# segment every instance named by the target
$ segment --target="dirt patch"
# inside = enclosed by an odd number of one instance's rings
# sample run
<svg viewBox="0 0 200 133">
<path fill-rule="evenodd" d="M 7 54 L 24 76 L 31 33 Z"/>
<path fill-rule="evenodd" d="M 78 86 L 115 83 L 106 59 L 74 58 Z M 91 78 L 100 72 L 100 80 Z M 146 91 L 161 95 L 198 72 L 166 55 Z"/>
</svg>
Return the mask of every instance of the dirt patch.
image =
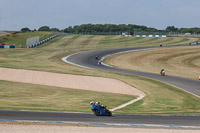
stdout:
<svg viewBox="0 0 200 133">
<path fill-rule="evenodd" d="M 0 68 L 0 80 L 4 80 L 17 82 L 44 85 L 60 87 L 78 89 L 95 91 L 104 92 L 114 93 L 132 95 L 138 96 L 142 96 L 146 95 L 144 93 L 121 81 L 113 79 L 97 77 L 86 76 L 82 76 L 66 74 L 62 74 L 47 72 L 36 71 L 26 70 L 14 69 L 4 68 Z"/>
<path fill-rule="evenodd" d="M 123 128 L 99 127 L 81 127 L 63 126 L 54 126 L 36 125 L 10 125 L 4 124 L 6 125 L 0 125 L 1 133 L 81 133 L 114 133 L 153 133 L 191 133 L 199 133 L 199 130 L 183 130 L 165 129 L 149 129 L 131 128 Z"/>
<path fill-rule="evenodd" d="M 37 122 L 29 122 L 31 121 L 27 122 L 14 122 L 4 121 L 0 121 L 0 128 L 2 124 L 3 125 L 24 125 L 22 126 L 33 125 L 31 126 L 35 125 L 36 127 L 36 125 L 49 126 L 63 126 L 78 127 L 89 127 L 89 125 L 77 124 L 63 123 L 51 123 Z"/>
</svg>

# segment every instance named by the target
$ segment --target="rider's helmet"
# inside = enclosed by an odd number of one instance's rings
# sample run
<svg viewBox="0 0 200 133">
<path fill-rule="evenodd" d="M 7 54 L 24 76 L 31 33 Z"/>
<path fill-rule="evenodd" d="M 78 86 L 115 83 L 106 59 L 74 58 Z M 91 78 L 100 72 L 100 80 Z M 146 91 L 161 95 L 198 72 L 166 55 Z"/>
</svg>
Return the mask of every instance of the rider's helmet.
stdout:
<svg viewBox="0 0 200 133">
<path fill-rule="evenodd" d="M 92 101 L 91 100 L 90 105 L 93 105 L 94 103 L 94 101 Z"/>
<path fill-rule="evenodd" d="M 99 106 L 100 104 L 100 102 L 96 102 L 95 105 L 95 106 Z"/>
</svg>

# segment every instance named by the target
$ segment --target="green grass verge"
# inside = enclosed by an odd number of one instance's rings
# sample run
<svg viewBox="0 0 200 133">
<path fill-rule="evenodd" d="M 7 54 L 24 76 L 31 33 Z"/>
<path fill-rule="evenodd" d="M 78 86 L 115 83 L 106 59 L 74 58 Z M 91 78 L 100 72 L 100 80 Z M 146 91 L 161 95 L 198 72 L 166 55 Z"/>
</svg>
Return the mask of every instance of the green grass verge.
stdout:
<svg viewBox="0 0 200 133">
<path fill-rule="evenodd" d="M 109 108 L 113 108 L 131 100 L 135 98 L 134 96 L 117 94 L 111 93 L 96 92 L 92 91 L 87 91 L 75 89 L 63 88 L 47 86 L 29 84 L 12 82 L 4 81 L 0 80 L 0 109 L 26 110 L 40 110 L 47 111 L 45 110 L 52 111 L 66 111 L 71 112 L 69 111 L 78 112 L 91 112 L 91 107 L 89 103 L 92 100 L 97 101 L 101 101 L 102 104 L 106 104 Z"/>
<path fill-rule="evenodd" d="M 197 38 L 173 38 L 175 37 L 167 38 L 141 38 L 131 37 L 111 36 L 104 36 L 84 35 L 72 35 L 68 36 L 61 36 L 50 41 L 45 43 L 39 47 L 36 48 L 59 48 L 72 49 L 81 50 L 102 49 L 115 48 L 136 47 L 155 46 L 159 46 L 160 43 L 163 43 L 163 46 L 180 45 L 187 44 L 193 42 L 199 41 L 199 39 Z M 31 37 L 40 36 L 40 40 L 44 39 L 52 35 L 54 33 L 44 32 L 40 32 L 36 31 L 38 32 L 30 32 L 13 34 L 15 33 L 11 31 L 10 35 L 0 37 L 0 42 L 2 43 L 11 44 L 15 44 L 17 48 L 25 48 L 26 39 Z"/>
<path fill-rule="evenodd" d="M 200 112 L 200 99 L 182 90 L 161 82 L 150 79 L 139 78 L 135 78 L 133 79 L 135 83 L 127 82 L 137 87 L 142 89 L 147 95 L 144 99 L 139 101 L 134 104 L 132 104 L 120 110 L 119 111 L 119 112 L 124 113 L 124 112 L 129 114 L 133 113 L 136 114 L 199 114 Z M 128 77 L 132 77 L 134 76 L 130 76 Z"/>
<path fill-rule="evenodd" d="M 200 65 L 199 67 L 200 59 L 200 46 L 193 46 L 191 47 L 186 47 L 168 48 L 156 49 L 137 51 L 131 52 L 112 55 L 108 57 L 104 60 L 105 63 L 110 65 L 124 69 L 134 70 L 153 73 L 157 73 L 158 74 L 162 68 L 165 68 L 167 75 L 172 75 L 181 77 L 192 78 L 198 80 L 198 78 L 200 74 Z"/>
<path fill-rule="evenodd" d="M 16 48 L 25 48 L 26 44 L 26 40 L 29 38 L 33 37 L 40 36 L 40 40 L 42 40 L 49 37 L 50 36 L 54 34 L 54 33 L 47 32 L 43 32 L 35 31 L 36 32 L 31 32 L 21 33 L 23 32 L 17 33 L 15 35 L 15 32 L 11 32 L 9 35 L 3 36 L 0 37 L 0 42 L 3 43 L 12 45 L 15 44 Z"/>
<path fill-rule="evenodd" d="M 175 37 L 167 38 L 141 38 L 131 37 L 111 36 L 103 36 L 83 35 L 71 35 L 67 36 L 61 36 L 55 39 L 57 40 L 52 40 L 36 48 L 50 48 L 63 49 L 82 50 L 104 49 L 119 48 L 136 47 L 155 46 L 159 46 L 161 42 L 163 45 L 164 46 L 181 45 L 185 45 L 189 43 L 198 41 L 200 39 L 196 38 L 173 38 Z"/>
</svg>

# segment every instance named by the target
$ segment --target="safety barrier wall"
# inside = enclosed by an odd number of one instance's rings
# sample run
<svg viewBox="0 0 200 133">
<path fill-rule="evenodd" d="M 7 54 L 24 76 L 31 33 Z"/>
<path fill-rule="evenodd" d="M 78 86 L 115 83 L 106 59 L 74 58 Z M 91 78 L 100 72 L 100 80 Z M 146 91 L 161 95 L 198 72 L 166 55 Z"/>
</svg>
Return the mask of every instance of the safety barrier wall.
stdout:
<svg viewBox="0 0 200 133">
<path fill-rule="evenodd" d="M 132 37 L 132 35 L 121 35 L 119 36 L 128 37 Z"/>
<path fill-rule="evenodd" d="M 184 35 L 186 34 L 181 35 L 177 34 L 179 35 L 167 35 L 167 37 L 181 37 L 194 38 L 200 38 L 200 34 L 194 35 L 193 34 L 189 35 Z"/>
<path fill-rule="evenodd" d="M 27 46 L 27 48 L 32 48 L 40 45 L 50 40 L 52 40 L 52 39 L 57 37 L 61 35 L 69 35 L 69 33 L 60 33 L 58 34 L 57 34 L 48 38 L 43 40 L 38 43 L 37 43 Z"/>
<path fill-rule="evenodd" d="M 135 37 L 166 37 L 166 35 L 135 35 Z"/>
<path fill-rule="evenodd" d="M 15 45 L 3 45 L 5 46 L 0 46 L 0 48 L 15 48 Z"/>
<path fill-rule="evenodd" d="M 200 43 L 200 42 L 197 41 L 197 42 L 187 44 L 190 45 L 199 45 Z"/>
</svg>

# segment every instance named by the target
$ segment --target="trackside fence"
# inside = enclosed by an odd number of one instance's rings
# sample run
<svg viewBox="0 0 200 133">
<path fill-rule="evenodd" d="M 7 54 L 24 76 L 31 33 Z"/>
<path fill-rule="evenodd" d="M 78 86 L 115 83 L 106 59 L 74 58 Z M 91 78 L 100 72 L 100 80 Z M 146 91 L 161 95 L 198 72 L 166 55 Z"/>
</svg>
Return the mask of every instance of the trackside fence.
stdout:
<svg viewBox="0 0 200 133">
<path fill-rule="evenodd" d="M 166 37 L 166 35 L 135 35 L 135 37 Z"/>
<path fill-rule="evenodd" d="M 5 45 L 1 46 L 0 44 L 0 48 L 15 48 L 15 45 Z"/>
<path fill-rule="evenodd" d="M 29 46 L 26 47 L 28 48 L 32 48 L 42 45 L 42 44 L 51 40 L 59 36 L 64 35 L 69 35 L 69 33 L 60 33 L 58 34 L 57 34 L 48 38 L 41 41 L 37 43 L 29 45 Z"/>
</svg>

